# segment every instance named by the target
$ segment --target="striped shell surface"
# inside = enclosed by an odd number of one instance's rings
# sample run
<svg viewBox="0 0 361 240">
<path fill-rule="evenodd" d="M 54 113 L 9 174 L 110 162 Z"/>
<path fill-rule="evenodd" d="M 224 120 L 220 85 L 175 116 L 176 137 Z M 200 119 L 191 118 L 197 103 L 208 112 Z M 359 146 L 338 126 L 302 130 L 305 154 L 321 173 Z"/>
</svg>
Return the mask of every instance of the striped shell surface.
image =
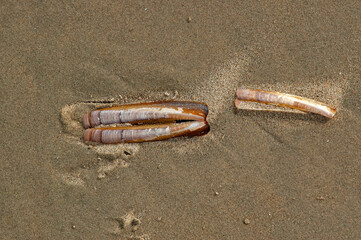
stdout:
<svg viewBox="0 0 361 240">
<path fill-rule="evenodd" d="M 336 108 L 325 104 L 324 103 L 307 98 L 289 94 L 276 92 L 266 91 L 255 89 L 247 89 L 239 88 L 236 93 L 235 106 L 240 109 L 241 101 L 247 101 L 256 102 L 290 108 L 295 109 L 306 112 L 310 112 L 314 113 L 319 114 L 328 118 L 332 118 L 336 112 Z"/>
<path fill-rule="evenodd" d="M 208 112 L 208 108 L 206 104 L 195 102 L 167 101 L 157 102 L 122 105 L 113 107 L 94 110 L 85 114 L 83 118 L 84 126 L 86 129 L 84 135 L 84 140 L 101 143 L 111 143 L 156 141 L 181 136 L 198 136 L 206 134 L 209 130 L 209 126 L 206 120 Z M 137 124 L 128 126 L 107 127 L 103 125 L 116 124 L 125 124 Z"/>
</svg>

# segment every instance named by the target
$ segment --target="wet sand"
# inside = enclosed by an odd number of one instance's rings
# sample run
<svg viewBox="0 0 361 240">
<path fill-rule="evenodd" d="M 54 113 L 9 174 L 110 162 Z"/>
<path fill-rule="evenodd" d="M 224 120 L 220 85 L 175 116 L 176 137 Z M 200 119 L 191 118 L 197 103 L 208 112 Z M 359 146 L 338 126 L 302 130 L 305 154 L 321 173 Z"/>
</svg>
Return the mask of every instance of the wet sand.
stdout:
<svg viewBox="0 0 361 240">
<path fill-rule="evenodd" d="M 49 1 L 44 2 L 6 2 L 0 5 L 0 133 L 0 202 L 1 210 L 0 235 L 5 239 L 361 239 L 361 83 L 361 5 L 360 1 L 299 3 L 284 1 L 196 1 L 130 1 L 126 2 L 88 1 L 65 2 Z M 88 110 L 104 104 L 137 102 L 170 99 L 206 102 L 210 109 L 208 119 L 212 130 L 202 137 L 172 139 L 167 141 L 109 146 L 83 144 L 80 116 Z M 293 86 L 307 95 L 334 102 L 338 110 L 334 119 L 328 120 L 318 116 L 290 113 L 235 110 L 234 103 L 235 91 L 238 86 L 268 86 L 279 91 L 292 90 Z"/>
</svg>

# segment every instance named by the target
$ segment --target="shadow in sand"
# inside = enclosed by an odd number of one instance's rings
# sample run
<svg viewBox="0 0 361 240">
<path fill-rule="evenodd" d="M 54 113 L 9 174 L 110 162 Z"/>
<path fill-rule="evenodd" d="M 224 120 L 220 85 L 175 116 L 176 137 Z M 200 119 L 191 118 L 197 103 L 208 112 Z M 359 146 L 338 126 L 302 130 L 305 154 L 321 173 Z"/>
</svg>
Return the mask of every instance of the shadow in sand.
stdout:
<svg viewBox="0 0 361 240">
<path fill-rule="evenodd" d="M 234 112 L 236 115 L 248 117 L 258 117 L 256 118 L 262 117 L 266 119 L 294 120 L 294 121 L 298 120 L 305 121 L 310 121 L 324 124 L 331 120 L 331 119 L 325 117 L 320 115 L 311 113 L 293 112 L 274 111 L 260 110 L 238 109 L 234 108 Z"/>
</svg>

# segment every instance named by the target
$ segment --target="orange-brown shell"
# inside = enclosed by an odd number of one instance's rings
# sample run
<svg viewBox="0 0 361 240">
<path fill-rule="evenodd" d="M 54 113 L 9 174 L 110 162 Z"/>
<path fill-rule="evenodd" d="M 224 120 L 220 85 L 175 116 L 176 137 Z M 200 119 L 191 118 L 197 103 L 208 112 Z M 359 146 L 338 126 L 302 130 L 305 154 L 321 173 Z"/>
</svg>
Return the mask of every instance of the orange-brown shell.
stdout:
<svg viewBox="0 0 361 240">
<path fill-rule="evenodd" d="M 84 140 L 101 143 L 127 143 L 151 141 L 157 141 L 182 136 L 199 136 L 208 133 L 209 129 L 209 124 L 205 121 L 208 113 L 208 108 L 206 104 L 195 102 L 169 101 L 157 102 L 123 105 L 91 111 L 84 115 L 83 120 L 86 129 L 84 133 Z M 96 127 L 100 125 L 121 124 L 121 123 L 140 124 L 140 125 L 113 127 Z"/>
<path fill-rule="evenodd" d="M 120 127 L 100 128 L 94 128 L 86 129 L 84 133 L 84 140 L 87 141 L 110 144 L 121 143 L 132 143 L 137 142 L 156 141 L 163 140 L 175 137 L 184 136 L 200 136 L 206 134 L 209 130 L 209 124 L 205 121 L 187 121 L 189 122 L 159 124 L 149 125 L 127 126 Z"/>
<path fill-rule="evenodd" d="M 161 102 L 157 102 L 122 105 L 113 107 L 94 110 L 89 112 L 84 115 L 83 120 L 85 128 L 94 127 L 100 125 L 105 125 L 117 123 L 149 123 L 172 122 L 181 120 L 185 121 L 190 120 L 199 121 L 203 121 L 206 117 L 208 113 L 208 108 L 206 104 L 195 102 L 169 101 L 165 101 Z"/>
</svg>

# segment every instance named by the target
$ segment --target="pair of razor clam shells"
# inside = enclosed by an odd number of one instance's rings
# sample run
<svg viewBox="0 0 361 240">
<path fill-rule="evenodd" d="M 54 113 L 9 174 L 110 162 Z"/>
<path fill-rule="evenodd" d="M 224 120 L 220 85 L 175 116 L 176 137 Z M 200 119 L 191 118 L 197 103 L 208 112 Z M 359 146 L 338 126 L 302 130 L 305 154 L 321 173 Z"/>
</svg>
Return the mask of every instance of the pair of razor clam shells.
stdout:
<svg viewBox="0 0 361 240">
<path fill-rule="evenodd" d="M 87 141 L 110 144 L 121 143 L 129 143 L 164 140 L 175 137 L 184 136 L 200 136 L 206 134 L 209 130 L 209 125 L 206 120 L 208 112 L 208 108 L 206 104 L 194 102 L 168 101 L 159 102 L 144 103 L 124 105 L 91 111 L 84 115 L 83 119 L 85 128 L 87 128 L 84 133 L 84 140 Z M 134 124 L 130 126 L 108 127 L 96 127 L 100 125 L 119 124 L 123 123 Z"/>
<path fill-rule="evenodd" d="M 142 142 L 163 140 L 175 137 L 184 136 L 200 136 L 206 134 L 210 129 L 206 119 L 208 112 L 208 108 L 206 104 L 197 102 L 173 101 L 164 101 L 160 102 L 143 103 L 124 105 L 91 111 L 84 115 L 83 121 L 86 129 L 84 135 L 84 140 L 89 141 L 109 144 Z M 310 99 L 283 93 L 266 91 L 254 89 L 238 89 L 236 94 L 235 107 L 241 108 L 241 101 L 248 101 L 285 107 L 318 114 L 331 118 L 335 115 L 336 109 L 323 103 Z M 104 125 L 117 124 L 125 124 L 134 124 L 130 126 L 108 127 L 103 127 Z"/>
</svg>

